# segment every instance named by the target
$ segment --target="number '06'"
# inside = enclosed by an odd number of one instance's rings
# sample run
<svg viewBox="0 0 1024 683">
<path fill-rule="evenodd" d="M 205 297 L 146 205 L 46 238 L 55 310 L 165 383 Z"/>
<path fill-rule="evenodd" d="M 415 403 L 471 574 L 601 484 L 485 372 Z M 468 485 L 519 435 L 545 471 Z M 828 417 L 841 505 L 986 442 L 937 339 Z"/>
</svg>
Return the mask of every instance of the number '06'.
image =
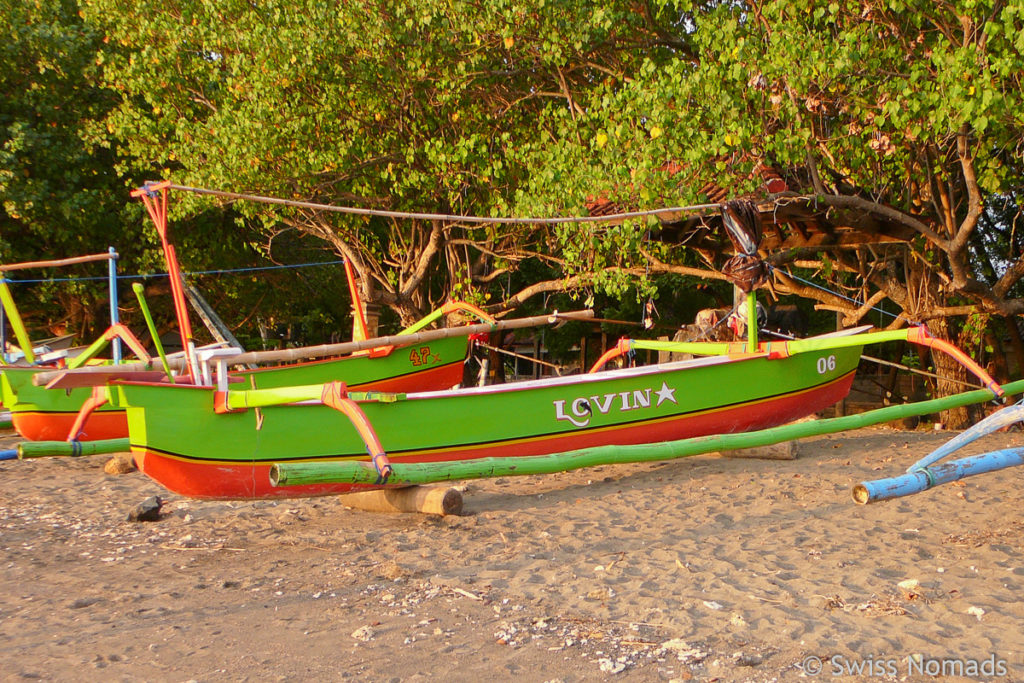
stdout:
<svg viewBox="0 0 1024 683">
<path fill-rule="evenodd" d="M 833 355 L 828 355 L 830 356 L 818 358 L 817 363 L 817 373 L 822 374 L 835 370 L 836 366 L 836 357 Z"/>
</svg>

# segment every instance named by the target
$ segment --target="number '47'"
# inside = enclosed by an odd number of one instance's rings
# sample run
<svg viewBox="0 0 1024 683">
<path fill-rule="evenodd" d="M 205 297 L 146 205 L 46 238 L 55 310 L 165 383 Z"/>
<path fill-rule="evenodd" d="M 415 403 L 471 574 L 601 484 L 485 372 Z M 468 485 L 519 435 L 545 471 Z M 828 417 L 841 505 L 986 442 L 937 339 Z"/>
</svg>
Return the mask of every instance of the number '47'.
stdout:
<svg viewBox="0 0 1024 683">
<path fill-rule="evenodd" d="M 430 350 L 429 347 L 422 347 L 418 349 L 412 349 L 409 354 L 409 358 L 413 366 L 420 366 L 428 363 L 431 358 Z"/>
</svg>

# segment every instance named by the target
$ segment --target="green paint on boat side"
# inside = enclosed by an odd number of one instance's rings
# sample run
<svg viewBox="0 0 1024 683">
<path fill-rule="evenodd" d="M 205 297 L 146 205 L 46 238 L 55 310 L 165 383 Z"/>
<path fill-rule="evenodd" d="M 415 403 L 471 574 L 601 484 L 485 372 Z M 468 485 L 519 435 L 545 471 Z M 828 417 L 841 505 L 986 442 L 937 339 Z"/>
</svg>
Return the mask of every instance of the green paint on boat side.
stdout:
<svg viewBox="0 0 1024 683">
<path fill-rule="evenodd" d="M 232 377 L 245 379 L 245 383 L 233 383 L 230 387 L 265 389 L 322 383 L 328 381 L 340 380 L 351 386 L 363 385 L 385 378 L 396 378 L 410 376 L 423 371 L 463 362 L 467 354 L 467 341 L 465 337 L 452 337 L 393 349 L 389 354 L 381 356 L 356 355 L 338 359 L 327 359 L 292 365 L 278 366 L 233 372 Z"/>
<path fill-rule="evenodd" d="M 366 384 L 386 378 L 391 379 L 412 376 L 421 371 L 460 364 L 464 361 L 467 347 L 465 337 L 453 337 L 405 348 L 396 348 L 389 355 L 374 357 L 363 355 L 299 364 L 236 372 L 231 376 L 243 379 L 244 383 L 233 383 L 231 386 L 265 388 L 285 387 L 297 384 L 310 384 L 341 379 L 351 386 Z M 54 368 L 29 368 L 5 366 L 0 373 L 0 403 L 13 413 L 55 414 L 76 415 L 83 404 L 91 395 L 91 387 L 53 390 L 33 385 L 32 378 L 40 372 L 49 371 Z M 117 412 L 124 408 L 109 403 L 97 409 L 100 412 Z"/>
<path fill-rule="evenodd" d="M 91 395 L 91 388 L 77 388 L 69 390 L 50 390 L 32 385 L 32 378 L 40 372 L 49 371 L 53 369 L 49 367 L 40 368 L 6 367 L 0 372 L 0 401 L 12 414 L 29 413 L 77 414 L 82 405 Z M 108 405 L 98 409 L 105 412 L 122 410 Z"/>
<path fill-rule="evenodd" d="M 393 463 L 393 473 L 389 480 L 390 485 L 415 485 L 439 482 L 505 476 L 549 474 L 602 465 L 670 460 L 713 452 L 765 446 L 815 436 L 857 429 L 908 417 L 932 413 L 991 400 L 992 396 L 988 390 L 977 390 L 939 399 L 888 407 L 855 415 L 805 422 L 746 433 L 713 435 L 662 443 L 630 446 L 605 446 L 549 455 L 512 458 L 489 458 L 471 461 L 427 463 Z M 368 462 L 343 462 L 279 463 L 271 470 L 271 479 L 279 486 L 299 486 L 312 484 L 343 483 L 374 484 L 379 474 Z M 1024 394 L 1024 380 L 1002 385 L 1006 395 Z"/>
<path fill-rule="evenodd" d="M 616 425 L 577 429 L 571 433 L 575 436 L 582 436 L 625 427 L 652 426 L 664 421 L 704 414 L 711 414 L 728 409 L 750 407 L 778 398 L 778 395 L 763 397 L 755 401 L 749 401 L 719 406 L 704 410 L 673 414 L 668 417 L 619 421 Z M 133 447 L 159 453 L 171 458 L 208 464 L 230 464 L 234 461 L 220 457 L 206 458 L 197 456 L 192 453 L 175 452 L 133 442 Z M 330 460 L 361 460 L 367 457 L 365 453 L 352 453 L 343 455 L 334 452 L 317 456 L 281 456 L 275 459 L 276 462 L 308 462 Z M 497 438 L 477 442 L 472 445 L 478 449 L 504 443 L 537 441 L 566 435 L 563 431 L 539 432 L 519 439 Z M 413 456 L 417 457 L 428 456 L 436 452 L 443 452 L 447 449 L 460 444 L 449 443 L 430 449 L 422 448 L 411 451 L 389 451 L 389 458 L 399 459 Z M 296 388 L 292 395 L 300 400 L 304 400 L 315 393 L 318 398 L 320 385 L 315 386 Z M 852 372 L 825 383 L 806 388 L 804 392 L 810 391 L 844 381 Z M 257 407 L 281 406 L 311 408 L 312 405 L 300 406 L 268 402 Z M 361 408 L 366 409 L 365 404 L 361 404 Z"/>
<path fill-rule="evenodd" d="M 642 422 L 669 420 L 681 414 L 718 411 L 724 407 L 749 404 L 835 382 L 853 372 L 860 357 L 859 346 L 774 360 L 761 357 L 741 359 L 717 358 L 578 376 L 554 382 L 542 380 L 459 391 L 410 394 L 406 400 L 392 403 L 373 402 L 360 404 L 390 457 L 452 448 L 478 448 L 500 440 L 529 441 L 538 435 L 567 437 Z M 126 408 L 133 447 L 202 460 L 241 464 L 276 461 L 282 458 L 330 458 L 363 456 L 366 448 L 345 416 L 322 405 L 282 405 L 228 414 L 214 414 L 214 391 L 145 384 L 116 383 L 111 386 L 111 404 Z"/>
</svg>

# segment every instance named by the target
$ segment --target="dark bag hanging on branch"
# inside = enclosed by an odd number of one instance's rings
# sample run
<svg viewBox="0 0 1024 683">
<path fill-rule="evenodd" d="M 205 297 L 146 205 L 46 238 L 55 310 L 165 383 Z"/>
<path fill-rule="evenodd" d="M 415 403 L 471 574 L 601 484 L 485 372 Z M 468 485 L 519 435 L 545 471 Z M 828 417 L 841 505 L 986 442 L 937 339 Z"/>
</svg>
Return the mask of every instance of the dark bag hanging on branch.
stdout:
<svg viewBox="0 0 1024 683">
<path fill-rule="evenodd" d="M 758 255 L 758 250 L 762 237 L 762 225 L 760 213 L 752 202 L 745 200 L 734 200 L 722 204 L 720 208 L 723 219 L 723 224 L 737 253 L 727 260 L 721 269 L 726 278 L 746 294 L 768 281 L 768 267 Z"/>
</svg>

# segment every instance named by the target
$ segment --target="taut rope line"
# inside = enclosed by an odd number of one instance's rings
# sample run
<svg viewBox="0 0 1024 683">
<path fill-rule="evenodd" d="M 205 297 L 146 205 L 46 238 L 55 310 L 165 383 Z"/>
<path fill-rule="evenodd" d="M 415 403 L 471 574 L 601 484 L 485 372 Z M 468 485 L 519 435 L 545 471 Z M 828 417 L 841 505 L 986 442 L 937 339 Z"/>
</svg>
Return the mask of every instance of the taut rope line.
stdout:
<svg viewBox="0 0 1024 683">
<path fill-rule="evenodd" d="M 489 224 L 542 224 L 593 223 L 678 213 L 694 213 L 704 211 L 719 211 L 720 205 L 716 203 L 664 208 L 651 210 L 627 212 L 597 216 L 554 217 L 548 218 L 526 217 L 492 217 L 397 211 L 330 205 L 317 203 L 284 199 L 266 196 L 229 192 L 172 184 L 166 186 L 172 189 L 229 199 L 234 201 L 243 200 L 293 207 L 319 210 L 338 213 L 395 218 Z"/>
</svg>

